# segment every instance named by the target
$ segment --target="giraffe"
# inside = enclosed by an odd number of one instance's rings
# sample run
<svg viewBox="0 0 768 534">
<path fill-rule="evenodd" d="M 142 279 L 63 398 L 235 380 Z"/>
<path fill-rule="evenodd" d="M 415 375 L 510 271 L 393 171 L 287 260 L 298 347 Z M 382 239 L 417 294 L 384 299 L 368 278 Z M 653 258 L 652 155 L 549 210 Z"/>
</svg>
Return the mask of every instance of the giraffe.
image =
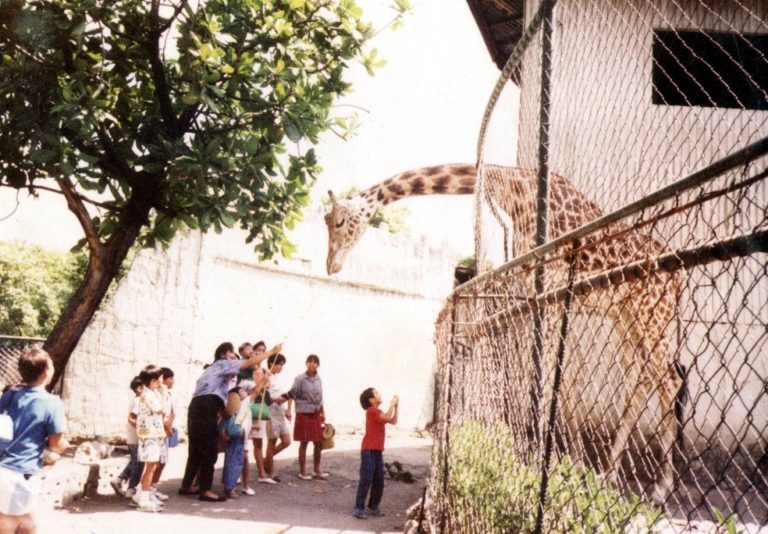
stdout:
<svg viewBox="0 0 768 534">
<path fill-rule="evenodd" d="M 620 339 L 625 339 L 632 350 L 623 351 L 620 363 L 629 381 L 624 391 L 625 406 L 610 447 L 609 462 L 615 469 L 612 478 L 616 482 L 619 461 L 637 421 L 645 407 L 649 396 L 656 392 L 659 400 L 661 460 L 653 497 L 662 503 L 674 484 L 671 459 L 676 433 L 674 402 L 682 383 L 665 331 L 675 316 L 680 276 L 655 273 L 645 278 L 617 285 L 610 291 L 595 291 L 578 298 L 582 305 L 606 310 Z M 472 194 L 478 169 L 473 164 L 447 164 L 416 169 L 398 174 L 347 199 L 337 199 L 330 190 L 331 210 L 325 216 L 329 237 L 327 271 L 329 275 L 339 272 L 347 255 L 367 229 L 369 219 L 382 207 L 405 197 L 438 194 Z M 514 234 L 514 252 L 516 257 L 535 247 L 537 172 L 533 170 L 498 166 L 485 166 L 487 190 L 493 200 L 511 218 Z M 638 260 L 658 257 L 666 248 L 649 236 L 630 230 L 614 241 L 592 237 L 573 259 L 578 276 L 594 274 Z M 549 237 L 556 238 L 603 215 L 601 209 L 573 186 L 566 178 L 553 173 L 550 177 L 549 220 Z M 617 222 L 609 227 L 609 233 L 627 231 L 627 226 Z M 561 261 L 558 270 L 565 271 L 565 264 Z"/>
</svg>

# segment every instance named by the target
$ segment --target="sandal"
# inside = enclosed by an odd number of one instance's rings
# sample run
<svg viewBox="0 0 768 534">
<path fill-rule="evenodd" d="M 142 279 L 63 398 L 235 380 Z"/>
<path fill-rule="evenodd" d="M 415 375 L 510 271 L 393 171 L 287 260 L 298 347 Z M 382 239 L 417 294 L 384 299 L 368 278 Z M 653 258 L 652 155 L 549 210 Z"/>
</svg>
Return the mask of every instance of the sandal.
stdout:
<svg viewBox="0 0 768 534">
<path fill-rule="evenodd" d="M 316 479 L 326 479 L 331 475 L 327 472 L 321 472 L 323 473 L 315 474 L 312 476 Z"/>
<path fill-rule="evenodd" d="M 312 480 L 312 476 L 308 475 L 299 474 L 298 477 L 303 480 Z"/>
<path fill-rule="evenodd" d="M 225 502 L 228 498 L 224 496 L 220 496 L 212 497 L 205 494 L 201 494 L 198 498 L 198 500 L 206 502 Z"/>
</svg>

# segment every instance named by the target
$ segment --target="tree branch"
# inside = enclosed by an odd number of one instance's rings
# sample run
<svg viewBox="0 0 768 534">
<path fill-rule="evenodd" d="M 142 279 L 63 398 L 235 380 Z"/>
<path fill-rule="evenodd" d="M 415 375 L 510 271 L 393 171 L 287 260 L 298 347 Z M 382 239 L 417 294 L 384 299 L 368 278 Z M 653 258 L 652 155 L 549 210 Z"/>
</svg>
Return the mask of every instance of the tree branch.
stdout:
<svg viewBox="0 0 768 534">
<path fill-rule="evenodd" d="M 98 137 L 107 157 L 106 163 L 110 165 L 114 165 L 114 174 L 116 178 L 123 179 L 132 187 L 136 187 L 140 184 L 135 173 L 126 163 L 121 156 L 117 152 L 115 144 L 110 137 L 102 125 L 97 130 Z M 109 172 L 107 167 L 104 169 Z"/>
<path fill-rule="evenodd" d="M 160 105 L 160 112 L 166 127 L 166 134 L 175 139 L 179 135 L 177 118 L 174 113 L 164 66 L 161 59 L 160 42 L 163 33 L 159 24 L 158 3 L 153 0 L 150 15 L 153 28 L 149 35 L 150 39 L 145 48 L 147 53 L 155 88 L 155 92 Z"/>
<path fill-rule="evenodd" d="M 116 206 L 113 202 L 101 202 L 93 200 L 76 191 L 75 194 L 80 201 L 111 211 L 119 212 L 120 208 Z M 37 190 L 48 191 L 57 194 L 64 194 L 62 190 L 40 185 L 31 184 L 26 187 L 31 193 Z M 0 187 L 13 187 L 6 184 L 0 184 Z"/>
<path fill-rule="evenodd" d="M 90 216 L 87 211 L 79 195 L 75 190 L 73 185 L 66 179 L 63 178 L 57 182 L 60 184 L 62 194 L 65 196 L 69 210 L 76 216 L 84 232 L 86 241 L 93 255 L 100 254 L 104 246 L 99 239 L 97 230 L 94 226 Z"/>
<path fill-rule="evenodd" d="M 182 0 L 179 4 L 175 9 L 173 14 L 165 23 L 157 29 L 162 33 L 163 33 L 169 29 L 173 23 L 178 17 L 184 7 L 188 5 L 188 3 L 186 0 Z"/>
</svg>

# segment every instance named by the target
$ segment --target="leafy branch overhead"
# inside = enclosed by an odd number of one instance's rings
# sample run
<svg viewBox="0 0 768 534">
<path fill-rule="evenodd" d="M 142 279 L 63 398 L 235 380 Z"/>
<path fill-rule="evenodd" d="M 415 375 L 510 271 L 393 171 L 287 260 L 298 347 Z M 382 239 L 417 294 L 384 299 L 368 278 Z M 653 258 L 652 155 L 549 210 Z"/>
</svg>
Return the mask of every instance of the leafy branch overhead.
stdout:
<svg viewBox="0 0 768 534">
<path fill-rule="evenodd" d="M 2 0 L 0 88 L 0 170 L 3 186 L 34 188 L 38 178 L 54 178 L 67 193 L 70 209 L 77 203 L 87 240 L 107 242 L 118 228 L 121 217 L 140 191 L 142 205 L 151 205 L 151 223 L 140 237 L 145 244 L 167 243 L 180 227 L 220 230 L 238 225 L 247 230 L 262 257 L 270 257 L 285 245 L 284 229 L 293 225 L 309 199 L 308 190 L 320 169 L 312 146 L 323 131 L 346 120 L 330 114 L 332 102 L 350 89 L 342 74 L 350 61 L 358 60 L 369 70 L 382 64 L 375 51 L 362 48 L 372 29 L 361 20 L 362 10 L 351 0 L 212 0 L 202 3 L 131 0 L 36 1 Z"/>
<path fill-rule="evenodd" d="M 346 131 L 355 123 L 331 114 L 333 102 L 351 89 L 344 76 L 348 64 L 357 60 L 369 71 L 382 63 L 376 52 L 363 49 L 372 32 L 355 0 L 104 0 L 0 0 L 0 186 L 58 193 L 79 222 L 89 255 L 83 278 L 44 344 L 56 363 L 55 383 L 133 244 L 167 244 L 180 228 L 222 231 L 226 227 L 242 227 L 261 259 L 292 252 L 286 233 L 300 217 L 320 168 L 313 146 L 327 129 Z M 396 1 L 397 22 L 409 8 L 407 0 Z"/>
</svg>

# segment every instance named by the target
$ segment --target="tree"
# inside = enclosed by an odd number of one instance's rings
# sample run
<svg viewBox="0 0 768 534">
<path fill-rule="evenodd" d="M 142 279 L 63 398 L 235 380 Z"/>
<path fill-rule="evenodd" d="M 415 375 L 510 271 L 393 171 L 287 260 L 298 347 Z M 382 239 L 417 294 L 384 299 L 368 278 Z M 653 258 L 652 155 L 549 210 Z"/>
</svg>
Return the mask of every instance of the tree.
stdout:
<svg viewBox="0 0 768 534">
<path fill-rule="evenodd" d="M 345 123 L 329 114 L 333 101 L 350 90 L 342 75 L 349 61 L 359 59 L 370 70 L 378 61 L 374 50 L 366 54 L 362 49 L 371 32 L 354 0 L 111 0 L 0 0 L 0 185 L 37 191 L 47 189 L 61 194 L 82 227 L 89 256 L 85 275 L 44 344 L 55 362 L 55 384 L 132 244 L 167 244 L 179 228 L 222 231 L 222 227 L 242 226 L 261 258 L 292 252 L 284 233 L 299 217 L 319 167 L 312 147 L 320 133 Z"/>
<path fill-rule="evenodd" d="M 40 247 L 16 242 L 0 242 L 0 332 L 4 335 L 27 336 L 46 336 L 52 329 L 65 303 L 75 291 L 80 279 L 79 273 L 85 260 L 84 253 L 65 253 L 46 250 Z"/>
</svg>

